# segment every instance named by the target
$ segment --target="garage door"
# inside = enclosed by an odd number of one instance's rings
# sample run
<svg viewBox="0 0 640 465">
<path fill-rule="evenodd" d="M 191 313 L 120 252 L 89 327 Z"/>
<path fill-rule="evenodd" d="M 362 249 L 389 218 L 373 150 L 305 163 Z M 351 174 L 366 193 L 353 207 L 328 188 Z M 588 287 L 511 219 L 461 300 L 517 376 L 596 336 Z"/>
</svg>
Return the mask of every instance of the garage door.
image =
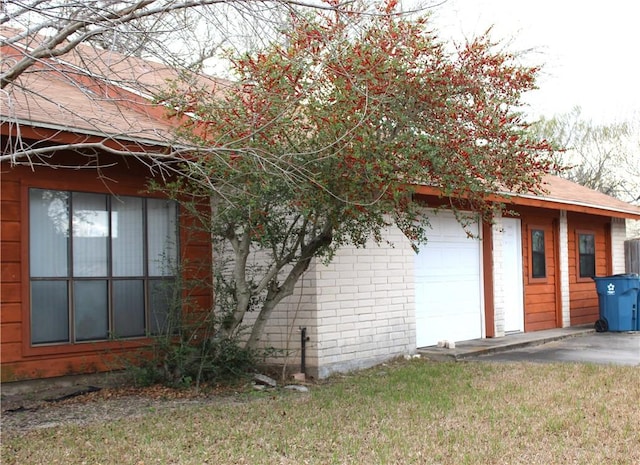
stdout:
<svg viewBox="0 0 640 465">
<path fill-rule="evenodd" d="M 441 340 L 458 341 L 481 338 L 482 334 L 483 311 L 481 281 L 481 242 L 476 238 L 469 238 L 451 212 L 440 212 L 430 218 L 432 229 L 428 234 L 428 243 L 422 246 L 415 260 L 416 343 L 418 347 L 434 345 Z M 478 223 L 467 227 L 474 235 L 478 235 Z"/>
</svg>

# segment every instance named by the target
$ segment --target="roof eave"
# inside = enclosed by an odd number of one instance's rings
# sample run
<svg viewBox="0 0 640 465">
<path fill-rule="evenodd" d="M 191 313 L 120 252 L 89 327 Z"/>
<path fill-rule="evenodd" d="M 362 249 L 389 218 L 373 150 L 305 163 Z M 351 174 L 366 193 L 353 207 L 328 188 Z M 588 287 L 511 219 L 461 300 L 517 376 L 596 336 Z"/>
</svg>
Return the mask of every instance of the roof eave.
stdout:
<svg viewBox="0 0 640 465">
<path fill-rule="evenodd" d="M 501 193 L 488 196 L 489 201 L 500 202 L 510 205 L 552 209 L 591 214 L 599 216 L 605 216 L 609 217 L 640 220 L 640 211 L 630 210 L 620 208 L 604 207 L 583 202 L 558 199 L 530 194 L 515 194 Z M 416 194 L 441 197 L 443 193 L 438 187 L 418 185 L 414 187 Z"/>
<path fill-rule="evenodd" d="M 13 117 L 9 118 L 2 114 L 0 123 L 5 124 L 13 124 L 29 126 L 35 129 L 42 129 L 59 132 L 70 135 L 92 137 L 109 140 L 116 140 L 144 145 L 156 146 L 164 148 L 173 146 L 174 144 L 168 141 L 164 141 L 157 139 L 153 139 L 149 138 L 128 136 L 123 134 L 109 133 L 82 128 L 73 128 L 66 126 L 46 122 L 31 120 L 27 120 Z"/>
<path fill-rule="evenodd" d="M 526 194 L 517 194 L 506 197 L 508 202 L 515 205 L 540 207 L 545 208 L 550 208 L 575 212 L 586 213 L 602 216 L 606 216 L 630 219 L 636 219 L 640 220 L 640 211 L 613 207 L 604 207 L 580 201 L 571 201 L 563 199 L 557 199 L 550 197 L 538 196 Z"/>
</svg>

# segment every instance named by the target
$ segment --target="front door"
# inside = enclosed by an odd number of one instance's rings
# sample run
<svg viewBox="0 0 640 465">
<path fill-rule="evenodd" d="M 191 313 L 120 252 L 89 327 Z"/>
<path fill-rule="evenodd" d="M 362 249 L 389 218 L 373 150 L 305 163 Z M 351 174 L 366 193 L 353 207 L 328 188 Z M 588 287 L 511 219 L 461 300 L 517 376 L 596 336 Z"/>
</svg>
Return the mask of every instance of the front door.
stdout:
<svg viewBox="0 0 640 465">
<path fill-rule="evenodd" d="M 521 225 L 520 219 L 514 218 L 503 218 L 502 222 L 503 230 L 503 278 L 505 305 L 505 315 L 504 328 L 505 332 L 511 332 L 524 331 L 523 281 L 522 256 Z"/>
</svg>

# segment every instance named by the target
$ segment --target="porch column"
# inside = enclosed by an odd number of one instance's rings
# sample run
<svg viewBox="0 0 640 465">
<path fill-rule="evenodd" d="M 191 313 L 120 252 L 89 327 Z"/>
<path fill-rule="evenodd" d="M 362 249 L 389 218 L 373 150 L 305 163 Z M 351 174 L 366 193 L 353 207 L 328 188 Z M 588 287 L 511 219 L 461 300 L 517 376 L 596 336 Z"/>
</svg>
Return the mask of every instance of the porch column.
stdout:
<svg viewBox="0 0 640 465">
<path fill-rule="evenodd" d="M 494 321 L 494 337 L 501 337 L 505 335 L 504 324 L 505 326 L 505 295 L 503 279 L 503 233 L 502 216 L 499 212 L 493 219 L 492 230 L 492 246 L 493 252 L 492 257 L 493 263 L 493 267 Z"/>
<path fill-rule="evenodd" d="M 560 272 L 559 276 L 560 282 L 560 303 L 562 314 L 562 327 L 570 327 L 570 292 L 568 246 L 568 231 L 567 210 L 560 210 L 559 227 L 559 249 L 559 256 Z"/>
<path fill-rule="evenodd" d="M 611 239 L 611 248 L 612 274 L 621 274 L 626 272 L 625 267 L 625 254 L 624 243 L 626 239 L 626 223 L 625 219 L 617 218 L 611 218 L 611 227 L 610 231 Z"/>
</svg>

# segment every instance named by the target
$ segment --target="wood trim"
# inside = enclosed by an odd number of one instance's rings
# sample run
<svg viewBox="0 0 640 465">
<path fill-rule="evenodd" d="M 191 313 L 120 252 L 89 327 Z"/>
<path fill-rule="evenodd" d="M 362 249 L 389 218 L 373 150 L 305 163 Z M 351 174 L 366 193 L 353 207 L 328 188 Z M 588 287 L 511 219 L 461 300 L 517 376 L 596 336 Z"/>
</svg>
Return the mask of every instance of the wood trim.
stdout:
<svg viewBox="0 0 640 465">
<path fill-rule="evenodd" d="M 614 217 L 619 218 L 640 219 L 640 214 L 610 210 L 604 207 L 601 208 L 581 205 L 577 205 L 570 203 L 564 203 L 560 201 L 556 201 L 544 199 L 533 199 L 514 196 L 510 198 L 501 200 L 508 205 L 527 206 L 529 207 L 553 209 L 558 211 L 565 210 L 569 212 L 582 213 L 599 216 Z"/>
<path fill-rule="evenodd" d="M 605 225 L 605 247 L 606 269 L 607 275 L 613 275 L 613 248 L 612 227 L 612 223 L 610 222 Z"/>
<path fill-rule="evenodd" d="M 555 270 L 556 270 L 554 279 L 555 289 L 555 303 L 556 325 L 557 328 L 563 328 L 562 288 L 562 278 L 560 252 L 560 222 L 558 218 L 553 220 L 554 260 Z"/>
<path fill-rule="evenodd" d="M 482 221 L 482 262 L 483 276 L 485 327 L 485 337 L 490 338 L 495 337 L 495 304 L 493 291 L 494 287 L 493 272 L 494 274 L 493 259 L 493 230 L 490 222 Z"/>
<path fill-rule="evenodd" d="M 20 183 L 20 206 L 22 219 L 21 230 L 21 295 L 22 317 L 22 338 L 21 342 L 22 348 L 22 357 L 26 357 L 33 354 L 31 352 L 31 319 L 30 310 L 31 306 L 30 293 L 30 271 L 29 267 L 30 263 L 29 245 L 29 183 L 21 176 Z"/>
<path fill-rule="evenodd" d="M 529 262 L 527 267 L 528 271 L 527 276 L 527 280 L 529 284 L 541 284 L 548 283 L 548 261 L 549 257 L 547 252 L 548 242 L 549 238 L 553 240 L 553 226 L 549 232 L 549 225 L 527 224 L 526 229 L 526 238 L 528 245 L 529 254 L 528 255 Z M 533 256 L 532 231 L 543 231 L 545 235 L 545 241 L 544 245 L 545 253 L 545 276 L 541 278 L 533 277 Z"/>
<path fill-rule="evenodd" d="M 128 340 L 89 341 L 85 342 L 66 343 L 32 346 L 29 339 L 25 338 L 23 328 L 23 334 L 22 347 L 23 351 L 22 355 L 24 359 L 33 357 L 50 356 L 66 356 L 87 354 L 106 353 L 114 351 L 140 349 L 150 346 L 152 339 L 145 337 Z M 28 328 L 29 321 L 22 324 Z M 27 338 L 30 336 L 27 331 Z"/>
<path fill-rule="evenodd" d="M 106 136 L 98 133 L 94 134 L 87 132 L 83 133 L 81 128 L 74 131 L 67 131 L 57 128 L 51 128 L 38 126 L 27 123 L 23 123 L 19 125 L 20 135 L 23 139 L 29 139 L 35 141 L 47 141 L 53 144 L 72 144 L 101 143 L 105 146 L 117 151 L 131 152 L 132 156 L 143 156 L 152 157 L 162 153 L 166 149 L 166 145 L 159 141 L 155 145 L 153 140 L 136 140 L 134 137 L 129 140 Z M 0 135 L 10 137 L 10 136 L 17 137 L 17 125 L 8 125 L 2 124 L 0 127 Z"/>
</svg>

